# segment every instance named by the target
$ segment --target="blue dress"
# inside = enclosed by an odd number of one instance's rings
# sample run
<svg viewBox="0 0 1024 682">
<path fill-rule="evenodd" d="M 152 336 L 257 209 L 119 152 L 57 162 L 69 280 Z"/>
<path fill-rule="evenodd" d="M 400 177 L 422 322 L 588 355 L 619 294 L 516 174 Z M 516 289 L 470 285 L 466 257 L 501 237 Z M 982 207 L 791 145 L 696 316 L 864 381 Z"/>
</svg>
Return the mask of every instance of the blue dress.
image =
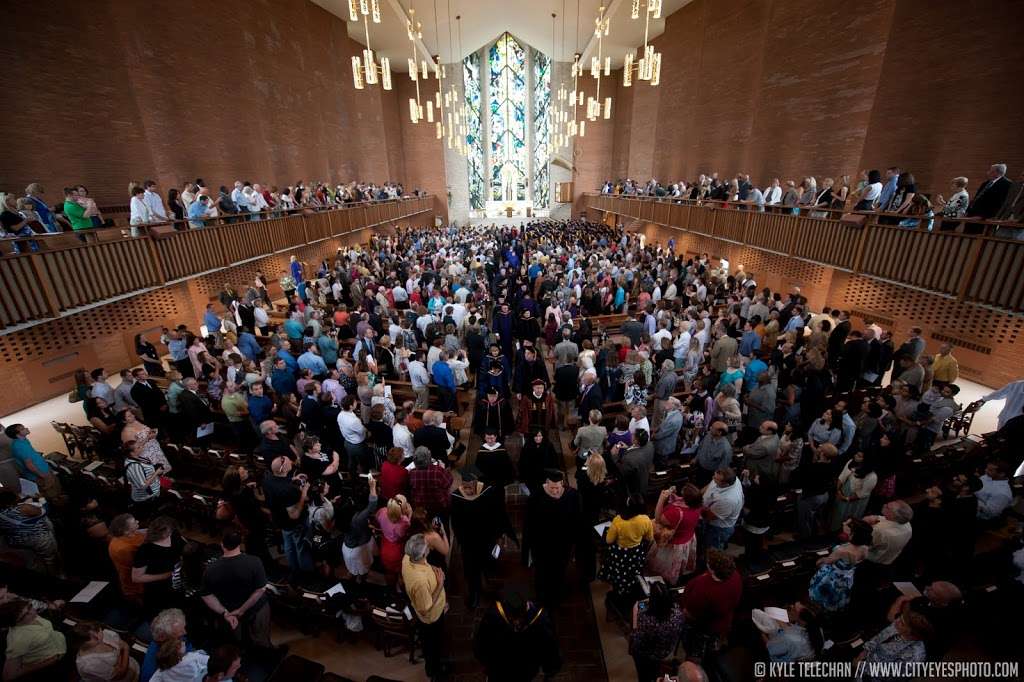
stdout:
<svg viewBox="0 0 1024 682">
<path fill-rule="evenodd" d="M 845 609 L 849 603 L 853 585 L 856 565 L 850 563 L 845 559 L 839 559 L 833 563 L 825 564 L 819 567 L 812 579 L 808 590 L 810 599 L 827 612 L 836 612 Z"/>
</svg>

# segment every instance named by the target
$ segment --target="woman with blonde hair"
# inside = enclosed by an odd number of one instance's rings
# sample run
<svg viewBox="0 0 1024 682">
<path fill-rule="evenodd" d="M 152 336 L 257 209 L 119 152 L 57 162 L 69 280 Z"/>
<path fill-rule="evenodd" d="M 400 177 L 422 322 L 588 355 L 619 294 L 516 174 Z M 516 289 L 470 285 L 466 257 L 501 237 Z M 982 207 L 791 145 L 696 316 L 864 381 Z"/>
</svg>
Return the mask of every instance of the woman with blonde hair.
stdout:
<svg viewBox="0 0 1024 682">
<path fill-rule="evenodd" d="M 412 507 L 404 495 L 398 494 L 389 500 L 387 506 L 378 510 L 376 516 L 376 521 L 381 534 L 380 551 L 381 562 L 385 570 L 385 574 L 389 585 L 395 585 L 401 570 L 402 558 L 404 554 L 404 545 L 409 533 L 413 512 Z"/>
<path fill-rule="evenodd" d="M 816 178 L 812 177 L 805 177 L 801 186 L 802 192 L 798 201 L 798 206 L 810 206 L 815 204 L 818 192 Z"/>
<path fill-rule="evenodd" d="M 778 338 L 780 330 L 778 319 L 771 319 L 763 325 L 763 332 L 761 342 L 762 348 L 773 350 L 778 346 Z"/>
<path fill-rule="evenodd" d="M 722 420 L 730 427 L 729 432 L 729 438 L 730 442 L 735 440 L 736 434 L 736 429 L 740 424 L 742 420 L 742 411 L 736 396 L 737 392 L 734 384 L 728 384 L 720 388 L 715 398 L 715 418 Z"/>
</svg>

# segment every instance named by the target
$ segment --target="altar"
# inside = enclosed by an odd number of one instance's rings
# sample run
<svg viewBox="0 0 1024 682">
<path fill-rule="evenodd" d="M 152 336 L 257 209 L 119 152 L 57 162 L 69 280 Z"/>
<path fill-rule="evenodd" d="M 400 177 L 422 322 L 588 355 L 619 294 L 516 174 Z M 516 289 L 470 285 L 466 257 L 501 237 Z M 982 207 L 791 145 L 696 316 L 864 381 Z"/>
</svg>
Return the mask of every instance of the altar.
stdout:
<svg viewBox="0 0 1024 682">
<path fill-rule="evenodd" d="M 485 205 L 484 217 L 511 217 L 515 216 L 524 217 L 536 215 L 533 210 L 532 201 L 528 200 L 488 200 Z"/>
<path fill-rule="evenodd" d="M 493 197 L 485 202 L 484 218 L 492 218 L 532 217 L 540 214 L 534 211 L 533 202 L 529 195 L 529 189 L 525 178 L 514 163 L 506 159 L 500 173 L 501 185 L 493 188 L 494 192 Z"/>
</svg>

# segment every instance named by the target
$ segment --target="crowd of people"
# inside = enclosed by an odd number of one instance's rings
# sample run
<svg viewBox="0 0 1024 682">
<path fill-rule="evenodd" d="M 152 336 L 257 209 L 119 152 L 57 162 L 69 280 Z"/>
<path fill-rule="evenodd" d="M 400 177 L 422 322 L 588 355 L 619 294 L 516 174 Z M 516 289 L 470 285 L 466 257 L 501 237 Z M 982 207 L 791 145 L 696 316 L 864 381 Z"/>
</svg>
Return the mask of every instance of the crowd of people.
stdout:
<svg viewBox="0 0 1024 682">
<path fill-rule="evenodd" d="M 813 660 L 823 655 L 824 639 L 860 631 L 866 661 L 915 661 L 941 657 L 955 640 L 962 592 L 971 582 L 976 537 L 1004 522 L 1014 496 L 1008 480 L 1021 459 L 1014 450 L 979 450 L 918 489 L 911 469 L 942 438 L 949 419 L 960 412 L 956 350 L 946 343 L 930 354 L 917 327 L 903 339 L 873 325 L 856 329 L 846 309 L 811 310 L 800 290 L 773 291 L 705 254 L 691 257 L 608 225 L 540 219 L 521 227 L 469 226 L 379 234 L 320 263 L 292 262 L 277 280 L 284 298 L 280 312 L 263 275 L 241 289 L 228 284 L 202 318 L 162 332 L 168 366 L 153 343 L 137 336 L 138 368 L 123 371 L 115 388 L 104 368 L 78 374 L 76 391 L 105 459 L 114 460 L 127 481 L 121 514 L 105 519 L 95 500 L 66 491 L 22 424 L 5 428 L 17 472 L 43 496 L 23 498 L 5 481 L 0 493 L 0 529 L 8 546 L 33 553 L 42 569 L 58 575 L 69 563 L 61 535 L 80 527 L 105 544 L 123 598 L 153 623 L 153 679 L 204 679 L 217 656 L 194 656 L 184 628 L 231 634 L 247 647 L 270 648 L 267 581 L 344 577 L 353 593 L 377 583 L 411 608 L 431 679 L 448 674 L 447 590 L 463 590 L 468 608 L 481 608 L 473 650 L 490 679 L 526 679 L 558 672 L 561 662 L 554 625 L 565 599 L 595 579 L 609 586 L 606 607 L 630 625 L 630 649 L 640 681 L 678 670 L 684 679 L 722 678 L 720 652 L 741 643 L 765 660 Z M 225 528 L 213 558 L 179 531 L 170 495 L 181 464 L 165 454 L 167 443 L 248 453 L 223 471 L 217 519 Z M 737 632 L 745 576 L 771 565 L 771 548 L 792 534 L 798 544 L 826 549 L 787 617 L 753 614 L 764 639 L 745 641 Z M 486 586 L 504 552 L 517 553 L 534 585 L 510 585 L 497 596 Z M 899 577 L 926 585 L 917 596 L 899 599 L 886 614 L 873 611 L 881 588 Z M 21 604 L 5 613 L 13 627 L 43 625 Z M 669 469 L 687 466 L 685 480 L 659 487 Z M 449 575 L 454 551 L 461 557 L 462 577 Z M 524 498 L 521 524 L 507 502 Z M 362 627 L 355 612 L 342 610 L 352 630 Z M 793 511 L 779 512 L 779 498 L 793 496 Z"/>
<path fill-rule="evenodd" d="M 955 229 L 963 219 L 988 220 L 1011 223 L 1024 222 L 1024 174 L 1014 182 L 1007 177 L 1007 164 L 991 164 L 985 179 L 971 197 L 968 177 L 959 176 L 950 180 L 948 198 L 941 192 L 930 194 L 918 189 L 913 171 L 892 166 L 884 170 L 862 170 L 854 183 L 849 175 L 817 178 L 809 175 L 798 181 L 775 178 L 762 186 L 754 185 L 749 174 L 741 173 L 730 179 L 720 179 L 717 172 L 710 175 L 700 174 L 696 180 L 663 184 L 652 178 L 646 183 L 627 178 L 603 183 L 602 194 L 665 198 L 670 200 L 715 201 L 755 210 L 782 210 L 797 213 L 806 208 L 813 217 L 839 217 L 827 211 L 879 212 L 909 216 L 901 219 L 898 215 L 882 219 L 906 227 L 917 227 L 923 220 L 930 231 L 938 218 L 939 229 Z M 995 235 L 1024 240 L 1024 230 L 1013 227 L 997 228 Z"/>
<path fill-rule="evenodd" d="M 337 183 L 318 181 L 307 184 L 302 179 L 284 188 L 245 181 L 235 181 L 232 186 L 209 187 L 201 177 L 170 188 L 164 196 L 155 180 L 131 181 L 128 188 L 129 224 L 135 237 L 139 226 L 172 223 L 177 229 L 200 228 L 210 219 L 258 220 L 262 217 L 279 217 L 295 210 L 332 208 L 355 203 L 395 200 L 407 196 L 401 183 L 387 182 L 381 184 L 361 182 Z M 62 203 L 48 204 L 41 183 L 30 183 L 22 196 L 0 192 L 0 239 L 24 238 L 47 233 L 76 232 L 115 225 L 115 220 L 104 215 L 84 185 L 64 187 Z M 37 242 L 28 242 L 33 251 L 38 248 Z M 21 252 L 16 243 L 12 253 Z M 412 196 L 421 195 L 417 189 Z"/>
</svg>

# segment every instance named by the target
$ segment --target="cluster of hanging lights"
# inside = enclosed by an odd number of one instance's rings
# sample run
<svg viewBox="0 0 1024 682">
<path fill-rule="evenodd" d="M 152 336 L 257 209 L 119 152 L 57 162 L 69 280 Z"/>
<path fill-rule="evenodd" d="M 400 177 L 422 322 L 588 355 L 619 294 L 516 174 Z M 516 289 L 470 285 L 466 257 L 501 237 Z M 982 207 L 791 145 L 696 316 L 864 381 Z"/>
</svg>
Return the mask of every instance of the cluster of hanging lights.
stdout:
<svg viewBox="0 0 1024 682">
<path fill-rule="evenodd" d="M 610 17 L 605 6 L 600 6 L 594 22 L 594 36 L 597 40 L 596 54 L 592 55 L 589 65 L 585 64 L 579 51 L 579 30 L 580 0 L 577 1 L 576 51 L 573 57 L 571 90 L 560 80 L 557 95 L 557 106 L 551 111 L 551 119 L 554 125 L 554 145 L 556 149 L 564 149 L 574 137 L 585 137 L 586 122 L 612 118 L 612 97 L 607 95 L 602 100 L 601 93 L 602 80 L 611 76 L 611 57 L 605 53 L 604 40 L 610 34 Z M 636 50 L 629 51 L 625 56 L 623 66 L 623 87 L 631 87 L 635 81 L 646 81 L 652 86 L 660 85 L 661 55 L 650 42 L 650 20 L 661 18 L 663 0 L 632 0 L 631 20 L 644 20 L 644 41 L 638 55 Z M 596 81 L 593 95 L 585 97 L 581 81 L 588 75 Z M 562 49 L 564 54 L 565 4 L 563 0 L 562 11 L 563 18 Z"/>
<path fill-rule="evenodd" d="M 644 19 L 644 43 L 639 60 L 634 50 L 626 53 L 623 69 L 623 87 L 629 87 L 633 84 L 634 73 L 637 80 L 646 81 L 652 86 L 657 86 L 660 82 L 661 60 L 661 53 L 655 51 L 653 46 L 649 41 L 649 26 L 650 20 L 660 18 L 662 9 L 662 0 L 632 0 L 631 18 L 635 21 L 639 19 L 642 12 Z"/>
<path fill-rule="evenodd" d="M 362 52 L 362 56 L 353 56 L 351 60 L 354 88 L 361 91 L 366 85 L 375 85 L 379 83 L 384 90 L 392 90 L 390 63 L 388 57 L 382 57 L 378 60 L 371 47 L 369 28 L 369 22 L 381 24 L 381 16 L 379 0 L 349 0 L 350 20 L 354 22 L 362 21 L 364 25 L 366 46 Z"/>
<path fill-rule="evenodd" d="M 446 66 L 441 64 L 437 4 L 434 0 L 435 35 L 438 41 L 438 54 L 434 55 L 429 68 L 426 60 L 417 59 L 417 41 L 422 40 L 422 24 L 417 20 L 410 0 L 407 19 L 407 34 L 413 52 L 408 62 L 410 79 L 416 84 L 416 97 L 409 99 L 409 115 L 412 123 L 426 122 L 435 126 L 436 139 L 447 139 L 447 147 L 464 156 L 469 156 L 468 135 L 469 104 L 459 93 L 454 80 L 462 77 L 462 53 L 461 14 L 455 17 L 458 27 L 457 60 L 451 60 L 456 72 L 449 79 Z M 610 33 L 610 18 L 604 5 L 600 6 L 595 21 L 594 36 L 597 40 L 596 54 L 592 55 L 589 67 L 583 61 L 579 49 L 580 0 L 577 0 L 575 52 L 571 69 L 572 83 L 571 91 L 560 75 L 555 105 L 548 114 L 552 128 L 552 143 L 555 150 L 566 149 L 573 137 L 585 138 L 586 122 L 612 118 L 612 96 L 601 97 L 602 80 L 611 76 L 611 56 L 605 54 L 603 41 Z M 361 56 L 352 56 L 353 85 L 358 90 L 379 83 L 384 90 L 392 90 L 390 62 L 387 57 L 377 57 L 371 48 L 369 23 L 381 24 L 380 0 L 349 0 L 350 21 L 363 23 L 366 46 Z M 662 0 L 631 0 L 631 20 L 644 19 L 644 42 L 639 54 L 634 49 L 626 53 L 623 65 L 623 87 L 631 87 L 634 81 L 646 81 L 652 86 L 660 85 L 661 55 L 650 42 L 650 20 L 661 18 Z M 432 72 L 438 88 L 433 97 L 422 95 L 420 84 L 429 81 Z M 585 98 L 581 81 L 587 74 L 596 81 L 594 95 Z M 457 52 L 451 26 L 451 0 L 448 0 L 449 54 Z M 552 13 L 552 70 L 557 62 L 555 58 L 555 22 L 558 14 Z M 565 0 L 562 4 L 562 54 L 565 47 Z"/>
</svg>

